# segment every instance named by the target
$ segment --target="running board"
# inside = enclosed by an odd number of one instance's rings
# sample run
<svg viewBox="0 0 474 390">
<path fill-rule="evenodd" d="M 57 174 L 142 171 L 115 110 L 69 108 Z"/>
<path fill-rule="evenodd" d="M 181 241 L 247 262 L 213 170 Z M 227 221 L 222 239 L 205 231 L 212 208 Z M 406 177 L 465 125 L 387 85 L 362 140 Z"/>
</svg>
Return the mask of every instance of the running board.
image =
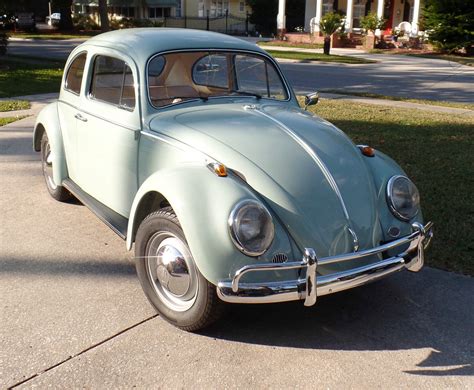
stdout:
<svg viewBox="0 0 474 390">
<path fill-rule="evenodd" d="M 128 219 L 119 214 L 106 206 L 82 190 L 76 183 L 69 179 L 65 179 L 61 184 L 69 191 L 82 203 L 87 207 L 101 220 L 125 241 L 128 225 Z"/>
</svg>

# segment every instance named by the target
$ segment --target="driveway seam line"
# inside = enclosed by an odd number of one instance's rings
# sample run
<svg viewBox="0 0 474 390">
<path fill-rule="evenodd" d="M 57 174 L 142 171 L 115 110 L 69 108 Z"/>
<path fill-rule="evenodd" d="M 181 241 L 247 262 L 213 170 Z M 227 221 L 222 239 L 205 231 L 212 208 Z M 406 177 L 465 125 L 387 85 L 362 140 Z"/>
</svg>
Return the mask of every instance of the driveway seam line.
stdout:
<svg viewBox="0 0 474 390">
<path fill-rule="evenodd" d="M 62 365 L 67 362 L 76 358 L 89 351 L 98 347 L 119 336 L 125 333 L 130 330 L 135 328 L 157 317 L 159 315 L 156 314 L 143 320 L 126 328 L 111 336 L 101 341 L 96 343 L 81 351 L 45 369 L 40 372 L 33 375 L 23 380 L 12 385 L 7 388 L 9 390 L 13 389 L 34 379 L 39 377 L 44 374 Z"/>
</svg>

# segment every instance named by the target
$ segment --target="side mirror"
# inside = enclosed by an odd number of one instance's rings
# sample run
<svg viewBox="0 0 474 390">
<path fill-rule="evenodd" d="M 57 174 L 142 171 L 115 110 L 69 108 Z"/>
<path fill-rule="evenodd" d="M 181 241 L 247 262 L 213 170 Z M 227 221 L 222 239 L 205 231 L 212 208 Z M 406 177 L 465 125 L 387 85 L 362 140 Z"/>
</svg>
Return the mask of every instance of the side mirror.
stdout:
<svg viewBox="0 0 474 390">
<path fill-rule="evenodd" d="M 305 96 L 305 110 L 307 110 L 307 107 L 312 105 L 316 105 L 318 103 L 319 99 L 319 93 L 317 92 L 313 92 L 315 93 L 311 93 Z"/>
</svg>

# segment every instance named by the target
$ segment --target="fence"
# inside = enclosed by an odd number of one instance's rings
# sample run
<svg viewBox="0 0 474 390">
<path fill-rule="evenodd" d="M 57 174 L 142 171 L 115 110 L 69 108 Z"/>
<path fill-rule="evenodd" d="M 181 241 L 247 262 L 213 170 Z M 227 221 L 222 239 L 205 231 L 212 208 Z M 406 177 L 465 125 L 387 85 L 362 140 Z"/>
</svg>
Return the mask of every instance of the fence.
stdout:
<svg viewBox="0 0 474 390">
<path fill-rule="evenodd" d="M 222 17 L 210 17 L 208 14 L 207 17 L 191 17 L 187 16 L 183 17 L 167 17 L 163 18 L 163 27 L 187 28 L 205 30 L 237 35 L 249 35 L 255 31 L 255 26 L 249 22 L 249 14 L 244 18 L 236 16 L 226 12 Z"/>
</svg>

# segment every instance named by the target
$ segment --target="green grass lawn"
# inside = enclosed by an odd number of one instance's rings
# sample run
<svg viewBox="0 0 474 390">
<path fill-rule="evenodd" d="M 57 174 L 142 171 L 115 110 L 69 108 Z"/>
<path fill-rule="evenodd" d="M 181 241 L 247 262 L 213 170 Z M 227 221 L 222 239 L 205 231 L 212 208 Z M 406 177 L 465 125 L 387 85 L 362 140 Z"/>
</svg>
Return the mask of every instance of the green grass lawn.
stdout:
<svg viewBox="0 0 474 390">
<path fill-rule="evenodd" d="M 0 97 L 7 97 L 34 94 L 55 92 L 59 91 L 64 64 L 63 62 L 51 61 L 44 61 L 41 63 L 37 63 L 28 59 L 23 59 L 19 57 L 9 57 L 0 61 Z"/>
<path fill-rule="evenodd" d="M 2 100 L 4 101 L 0 101 L 0 112 L 14 111 L 18 110 L 22 110 L 29 109 L 31 105 L 28 101 L 22 100 Z"/>
<path fill-rule="evenodd" d="M 94 35 L 97 35 L 100 31 L 88 34 L 74 34 L 52 33 L 15 33 L 11 34 L 11 37 L 18 38 L 28 39 L 41 40 L 56 40 L 75 39 L 77 38 L 86 39 Z"/>
<path fill-rule="evenodd" d="M 416 103 L 421 104 L 435 105 L 440 106 L 456 108 L 462 108 L 467 109 L 474 110 L 474 104 L 470 103 L 451 102 L 447 101 L 441 101 L 422 99 L 415 99 L 403 97 L 395 96 L 390 96 L 367 92 L 363 92 L 347 90 L 339 89 L 325 89 L 319 91 L 321 92 L 332 93 L 336 94 L 365 97 L 380 99 L 396 101 L 403 101 Z"/>
<path fill-rule="evenodd" d="M 284 41 L 261 41 L 256 43 L 260 46 L 269 46 L 290 47 L 294 48 L 315 49 L 321 49 L 323 48 L 323 44 L 319 44 L 313 43 L 314 44 L 296 43 L 292 43 Z"/>
<path fill-rule="evenodd" d="M 0 118 L 0 127 L 1 127 L 19 120 L 24 118 L 27 116 L 20 116 L 16 117 L 12 117 Z"/>
<path fill-rule="evenodd" d="M 414 181 L 419 188 L 425 221 L 432 220 L 435 224 L 435 236 L 426 257 L 427 264 L 439 268 L 474 275 L 474 203 L 473 199 L 474 187 L 474 119 L 460 115 L 449 115 L 417 110 L 403 109 L 333 100 L 322 100 L 318 105 L 310 108 L 320 116 L 330 121 L 343 130 L 358 144 L 368 144 L 394 158 Z"/>
<path fill-rule="evenodd" d="M 266 50 L 269 54 L 276 58 L 291 59 L 307 61 L 316 61 L 336 63 L 357 64 L 363 64 L 376 63 L 376 61 L 355 57 L 338 55 L 328 55 L 316 53 L 298 52 L 292 51 L 288 51 Z"/>
</svg>

